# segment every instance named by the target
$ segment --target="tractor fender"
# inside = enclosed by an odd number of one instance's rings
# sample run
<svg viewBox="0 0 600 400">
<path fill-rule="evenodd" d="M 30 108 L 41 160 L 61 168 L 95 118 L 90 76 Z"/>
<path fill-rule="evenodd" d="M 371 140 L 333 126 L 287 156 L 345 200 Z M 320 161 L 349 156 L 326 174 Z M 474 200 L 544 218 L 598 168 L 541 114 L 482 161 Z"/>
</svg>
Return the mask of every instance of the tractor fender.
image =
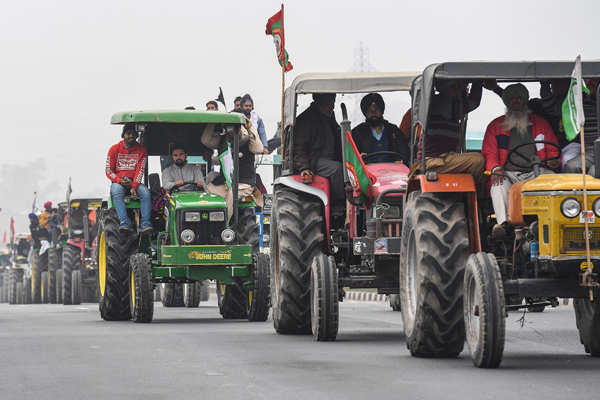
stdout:
<svg viewBox="0 0 600 400">
<path fill-rule="evenodd" d="M 421 192 L 438 193 L 464 193 L 466 197 L 468 227 L 469 231 L 470 251 L 473 253 L 481 252 L 481 246 L 479 220 L 479 213 L 477 197 L 477 192 L 473 176 L 469 174 L 444 174 L 440 173 L 435 176 L 436 180 L 428 180 L 426 175 L 420 174 L 415 176 L 410 180 L 404 201 L 408 198 L 409 193 L 419 189 Z"/>
<path fill-rule="evenodd" d="M 327 244 L 329 249 L 331 248 L 330 237 L 330 204 L 329 200 L 330 196 L 329 179 L 316 175 L 314 175 L 312 184 L 304 184 L 300 175 L 292 175 L 276 178 L 273 183 L 274 186 L 282 185 L 317 198 L 320 200 L 323 206 L 323 211 L 325 222 L 325 236 L 327 239 Z"/>
</svg>

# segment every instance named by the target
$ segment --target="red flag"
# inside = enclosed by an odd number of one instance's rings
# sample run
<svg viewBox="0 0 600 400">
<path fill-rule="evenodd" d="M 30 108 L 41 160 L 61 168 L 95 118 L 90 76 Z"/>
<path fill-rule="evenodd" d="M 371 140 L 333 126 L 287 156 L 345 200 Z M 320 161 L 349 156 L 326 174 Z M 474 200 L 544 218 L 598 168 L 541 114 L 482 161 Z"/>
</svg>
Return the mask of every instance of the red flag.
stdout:
<svg viewBox="0 0 600 400">
<path fill-rule="evenodd" d="M 281 9 L 276 14 L 269 18 L 266 26 L 266 35 L 272 35 L 274 41 L 278 60 L 281 66 L 285 67 L 285 72 L 290 71 L 293 67 L 289 61 L 289 57 L 285 47 L 284 22 L 284 14 L 283 3 Z"/>
<path fill-rule="evenodd" d="M 4 244 L 6 244 L 7 234 L 6 230 L 5 232 L 4 230 L 2 242 Z"/>
<path fill-rule="evenodd" d="M 11 217 L 10 222 L 10 227 L 11 243 L 15 242 L 14 241 L 15 232 L 14 223 L 14 219 L 15 218 Z"/>
</svg>

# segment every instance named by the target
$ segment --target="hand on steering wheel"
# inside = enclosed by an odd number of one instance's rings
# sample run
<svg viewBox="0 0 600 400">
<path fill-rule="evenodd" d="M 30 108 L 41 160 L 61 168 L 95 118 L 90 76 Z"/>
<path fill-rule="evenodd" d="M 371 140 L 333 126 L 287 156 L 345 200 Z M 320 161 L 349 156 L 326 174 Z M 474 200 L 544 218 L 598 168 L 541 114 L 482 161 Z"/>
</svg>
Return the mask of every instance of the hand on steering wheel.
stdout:
<svg viewBox="0 0 600 400">
<path fill-rule="evenodd" d="M 509 151 L 508 156 L 507 154 L 505 165 L 509 163 L 516 167 L 523 169 L 533 169 L 534 165 L 539 165 L 546 164 L 555 160 L 560 160 L 561 154 L 561 150 L 560 146 L 555 143 L 543 140 L 534 140 L 534 141 L 526 143 L 521 144 Z M 523 147 L 532 145 L 536 145 L 538 144 L 550 145 L 558 150 L 558 155 L 551 157 L 547 157 L 540 159 L 536 157 L 532 160 L 527 157 L 518 151 Z M 527 164 L 517 163 L 513 161 L 513 155 L 517 155 L 521 159 L 527 162 Z M 536 147 L 536 154 L 537 152 L 537 145 Z"/>
</svg>

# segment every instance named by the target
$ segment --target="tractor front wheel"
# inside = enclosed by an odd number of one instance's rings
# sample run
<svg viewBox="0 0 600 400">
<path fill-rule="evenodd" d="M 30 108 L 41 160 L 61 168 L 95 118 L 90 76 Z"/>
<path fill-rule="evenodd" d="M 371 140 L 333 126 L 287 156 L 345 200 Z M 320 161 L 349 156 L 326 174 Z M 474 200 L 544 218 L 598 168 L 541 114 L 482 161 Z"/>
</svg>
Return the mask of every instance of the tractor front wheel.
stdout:
<svg viewBox="0 0 600 400">
<path fill-rule="evenodd" d="M 224 319 L 244 319 L 248 318 L 248 292 L 240 282 L 235 281 L 228 285 L 224 285 L 217 282 L 219 302 L 219 310 Z"/>
<path fill-rule="evenodd" d="M 148 255 L 143 253 L 137 253 L 130 257 L 131 270 L 129 282 L 130 292 L 130 300 L 131 318 L 134 322 L 141 323 L 147 323 L 152 322 L 154 307 L 154 300 L 151 263 Z"/>
<path fill-rule="evenodd" d="M 406 203 L 402 234 L 400 265 L 400 286 L 401 306 L 407 346 L 413 356 L 424 357 L 457 357 L 463 349 L 465 340 L 465 332 L 463 316 L 463 286 L 464 270 L 469 254 L 468 232 L 464 204 L 460 195 L 453 193 L 423 193 L 416 191 L 409 193 Z"/>
<path fill-rule="evenodd" d="M 579 299 L 574 299 L 573 303 L 574 307 L 577 327 L 580 336 L 580 340 L 583 345 L 586 352 L 595 357 L 600 357 L 600 302 L 597 297 L 592 303 L 588 298 L 581 298 Z"/>
<path fill-rule="evenodd" d="M 32 304 L 40 304 L 41 302 L 41 258 L 39 255 L 39 250 L 34 249 L 32 253 L 31 260 L 31 275 L 32 283 L 31 287 L 32 295 Z"/>
<path fill-rule="evenodd" d="M 82 294 L 82 283 L 81 270 L 77 269 L 72 271 L 71 278 L 71 304 L 76 305 L 81 304 Z"/>
<path fill-rule="evenodd" d="M 469 256 L 464 273 L 464 319 L 467 343 L 471 353 L 471 357 L 475 366 L 481 368 L 497 368 L 502 361 L 505 339 L 505 309 L 502 277 L 494 254 L 480 252 Z"/>
<path fill-rule="evenodd" d="M 56 270 L 55 277 L 56 297 L 56 303 L 58 304 L 62 304 L 63 300 L 62 289 L 62 268 Z"/>
<path fill-rule="evenodd" d="M 164 307 L 181 307 L 185 306 L 184 299 L 184 284 L 180 283 L 166 283 L 163 287 L 161 294 L 161 300 Z"/>
<path fill-rule="evenodd" d="M 72 283 L 73 272 L 80 269 L 81 260 L 81 256 L 79 248 L 70 245 L 66 245 L 63 251 L 62 276 L 62 298 L 64 306 L 73 304 Z"/>
<path fill-rule="evenodd" d="M 312 259 L 311 272 L 311 315 L 313 339 L 316 341 L 334 341 L 337 335 L 339 322 L 338 283 L 338 275 L 334 258 L 321 253 Z"/>
<path fill-rule="evenodd" d="M 40 291 L 41 303 L 44 304 L 48 304 L 50 299 L 49 300 L 48 291 L 49 284 L 48 279 L 48 271 L 43 271 L 41 274 L 41 286 Z"/>
<path fill-rule="evenodd" d="M 270 295 L 271 291 L 270 286 L 270 265 L 269 258 L 266 254 L 258 253 L 255 257 L 255 264 L 253 274 L 253 289 L 248 291 L 248 301 L 249 305 L 248 318 L 249 321 L 266 321 L 268 317 L 270 304 Z"/>
<path fill-rule="evenodd" d="M 184 283 L 184 303 L 186 307 L 191 308 L 198 308 L 200 301 L 200 290 L 201 282 L 193 282 L 189 283 Z"/>
</svg>

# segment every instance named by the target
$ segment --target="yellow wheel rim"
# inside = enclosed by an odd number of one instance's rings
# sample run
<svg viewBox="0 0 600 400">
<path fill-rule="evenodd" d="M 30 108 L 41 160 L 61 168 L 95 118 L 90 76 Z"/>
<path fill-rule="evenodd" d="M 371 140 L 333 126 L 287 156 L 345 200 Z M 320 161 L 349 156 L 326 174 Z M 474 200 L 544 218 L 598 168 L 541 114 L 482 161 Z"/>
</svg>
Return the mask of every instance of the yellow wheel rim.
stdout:
<svg viewBox="0 0 600 400">
<path fill-rule="evenodd" d="M 99 243 L 99 261 L 98 270 L 100 293 L 103 297 L 105 293 L 106 281 L 106 269 L 107 271 L 106 264 L 106 245 L 105 236 L 104 232 L 101 232 Z"/>
<path fill-rule="evenodd" d="M 44 295 L 44 285 L 41 285 L 41 298 L 43 302 L 45 298 Z"/>
<path fill-rule="evenodd" d="M 130 276 L 131 297 L 131 301 L 133 306 L 135 306 L 135 286 L 134 273 L 132 269 Z"/>
<path fill-rule="evenodd" d="M 221 294 L 224 295 L 226 290 L 226 285 L 222 284 L 221 283 L 220 288 Z"/>
<path fill-rule="evenodd" d="M 253 297 L 253 290 L 249 290 L 249 303 L 250 307 L 252 305 Z"/>
</svg>

